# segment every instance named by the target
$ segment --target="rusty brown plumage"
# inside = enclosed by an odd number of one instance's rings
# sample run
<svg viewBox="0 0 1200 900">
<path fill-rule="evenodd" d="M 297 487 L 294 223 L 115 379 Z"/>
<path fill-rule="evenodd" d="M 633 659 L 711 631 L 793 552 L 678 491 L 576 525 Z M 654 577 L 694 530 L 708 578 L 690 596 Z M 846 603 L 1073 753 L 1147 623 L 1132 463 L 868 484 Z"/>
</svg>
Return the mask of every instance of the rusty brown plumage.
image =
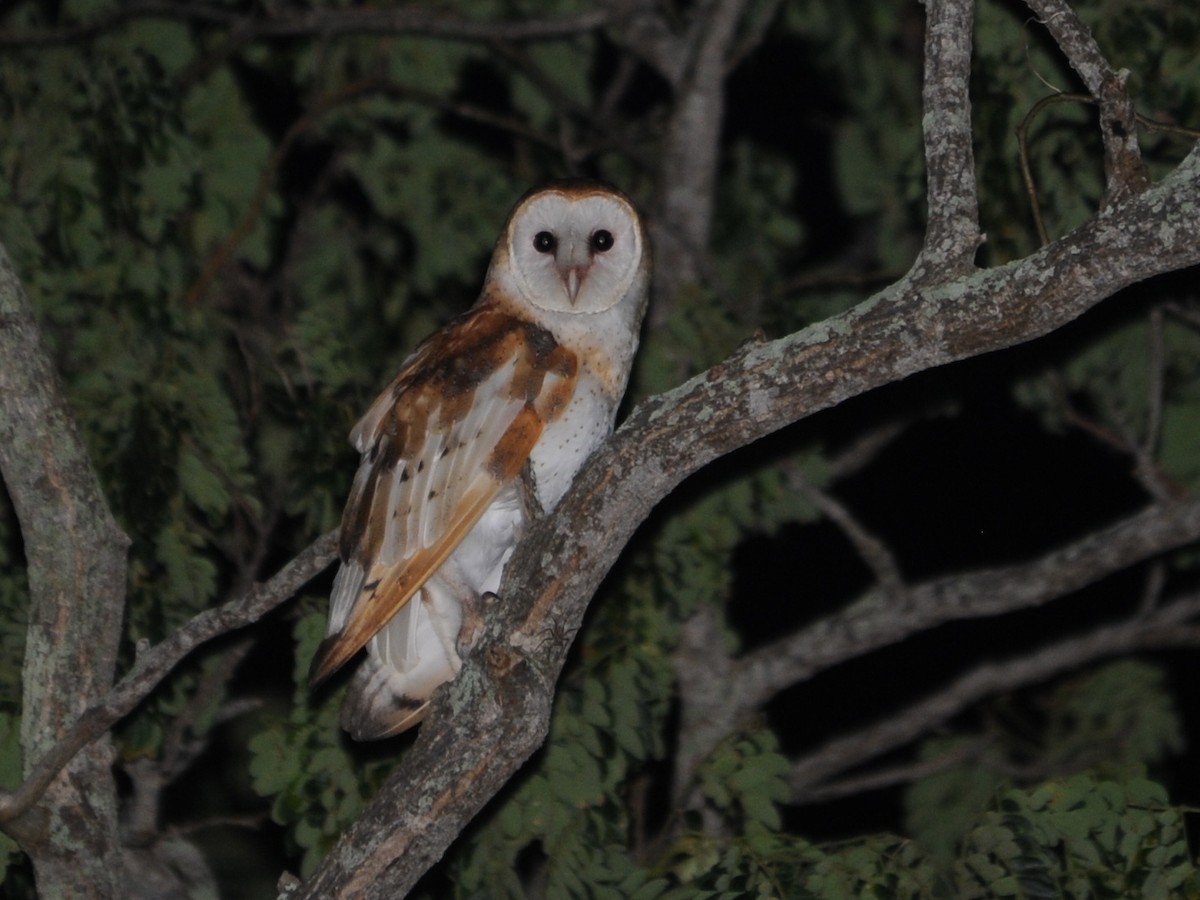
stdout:
<svg viewBox="0 0 1200 900">
<path fill-rule="evenodd" d="M 343 515 L 340 552 L 343 562 L 356 561 L 366 574 L 345 627 L 324 639 L 312 664 L 310 682 L 318 684 L 346 663 L 414 594 L 478 520 L 503 485 L 517 476 L 546 425 L 560 416 L 573 393 L 578 366 L 575 354 L 561 345 L 547 329 L 491 306 L 478 306 L 422 343 L 351 434 L 365 456 Z M 459 465 L 464 477 L 455 485 L 432 473 L 434 460 L 427 459 L 430 439 L 448 423 L 471 421 L 468 411 L 477 400 L 476 392 L 511 365 L 511 374 L 497 398 L 496 413 L 508 421 L 485 423 L 500 434 L 495 442 L 480 440 L 480 434 L 450 434 L 458 449 L 473 447 L 475 455 Z M 400 552 L 387 553 L 388 523 L 441 496 L 454 512 L 437 526 L 433 541 L 414 547 L 408 542 Z M 446 442 L 438 452 L 444 456 L 452 447 Z"/>
</svg>

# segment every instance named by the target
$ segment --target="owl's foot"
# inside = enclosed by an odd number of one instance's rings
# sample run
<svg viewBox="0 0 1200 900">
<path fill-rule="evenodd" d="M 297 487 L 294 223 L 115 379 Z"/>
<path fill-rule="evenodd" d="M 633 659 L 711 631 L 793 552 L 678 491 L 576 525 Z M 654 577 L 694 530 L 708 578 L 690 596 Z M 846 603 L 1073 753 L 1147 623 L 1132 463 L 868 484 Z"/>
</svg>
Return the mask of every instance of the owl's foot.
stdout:
<svg viewBox="0 0 1200 900">
<path fill-rule="evenodd" d="M 456 649 L 460 658 L 465 658 L 473 650 L 482 634 L 489 611 L 499 599 L 495 593 L 489 591 L 480 596 L 469 594 L 465 595 L 462 607 L 462 621 L 456 643 Z"/>
</svg>

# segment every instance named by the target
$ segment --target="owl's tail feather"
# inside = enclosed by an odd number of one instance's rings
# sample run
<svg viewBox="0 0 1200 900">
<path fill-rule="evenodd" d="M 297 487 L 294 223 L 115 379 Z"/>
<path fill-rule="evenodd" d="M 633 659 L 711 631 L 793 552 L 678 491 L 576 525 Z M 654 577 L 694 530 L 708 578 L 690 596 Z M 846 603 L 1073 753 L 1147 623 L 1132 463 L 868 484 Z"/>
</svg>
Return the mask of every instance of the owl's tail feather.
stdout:
<svg viewBox="0 0 1200 900">
<path fill-rule="evenodd" d="M 419 698 L 412 696 L 396 684 L 398 673 L 370 654 L 356 671 L 341 710 L 341 726 L 356 740 L 362 741 L 382 739 L 396 735 L 419 723 L 424 717 L 429 704 L 429 694 Z"/>
<path fill-rule="evenodd" d="M 419 723 L 424 716 L 430 698 L 439 686 L 453 679 L 462 666 L 455 645 L 462 618 L 461 608 L 439 574 L 430 579 L 411 602 L 402 608 L 368 642 L 366 656 L 351 682 L 341 713 L 341 726 L 357 740 L 381 739 L 395 735 Z"/>
</svg>

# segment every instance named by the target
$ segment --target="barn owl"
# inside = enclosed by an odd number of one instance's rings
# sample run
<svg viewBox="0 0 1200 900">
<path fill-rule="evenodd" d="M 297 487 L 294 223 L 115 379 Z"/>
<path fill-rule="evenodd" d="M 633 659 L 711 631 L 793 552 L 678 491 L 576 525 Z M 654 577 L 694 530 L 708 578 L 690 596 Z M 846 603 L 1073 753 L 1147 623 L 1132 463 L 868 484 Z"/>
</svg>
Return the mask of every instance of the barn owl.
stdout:
<svg viewBox="0 0 1200 900">
<path fill-rule="evenodd" d="M 480 297 L 475 306 L 421 343 L 350 434 L 362 457 L 343 516 L 340 541 L 341 565 L 333 585 L 327 635 L 313 660 L 312 683 L 323 681 L 365 646 L 368 655 L 352 681 L 342 713 L 342 726 L 357 739 L 383 738 L 419 723 L 434 690 L 460 672 L 458 641 L 464 606 L 498 590 L 503 570 L 531 516 L 554 508 L 585 461 L 611 432 L 617 406 L 625 390 L 646 302 L 651 263 L 644 227 L 632 203 L 618 191 L 593 181 L 566 181 L 533 190 L 516 203 L 495 246 Z"/>
</svg>

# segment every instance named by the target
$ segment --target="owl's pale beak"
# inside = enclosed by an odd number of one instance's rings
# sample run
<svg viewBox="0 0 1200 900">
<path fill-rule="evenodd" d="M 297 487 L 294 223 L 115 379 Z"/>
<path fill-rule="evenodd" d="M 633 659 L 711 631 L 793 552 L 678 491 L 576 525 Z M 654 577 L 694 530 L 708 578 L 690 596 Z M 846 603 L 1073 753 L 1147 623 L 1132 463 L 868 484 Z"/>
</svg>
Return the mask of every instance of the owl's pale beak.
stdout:
<svg viewBox="0 0 1200 900">
<path fill-rule="evenodd" d="M 569 266 L 563 274 L 563 278 L 571 305 L 575 305 L 578 293 L 582 280 L 581 269 L 577 266 Z"/>
<path fill-rule="evenodd" d="M 569 237 L 564 237 L 556 256 L 556 262 L 561 280 L 566 290 L 569 302 L 574 308 L 583 282 L 593 262 L 587 238 L 573 234 Z"/>
</svg>

